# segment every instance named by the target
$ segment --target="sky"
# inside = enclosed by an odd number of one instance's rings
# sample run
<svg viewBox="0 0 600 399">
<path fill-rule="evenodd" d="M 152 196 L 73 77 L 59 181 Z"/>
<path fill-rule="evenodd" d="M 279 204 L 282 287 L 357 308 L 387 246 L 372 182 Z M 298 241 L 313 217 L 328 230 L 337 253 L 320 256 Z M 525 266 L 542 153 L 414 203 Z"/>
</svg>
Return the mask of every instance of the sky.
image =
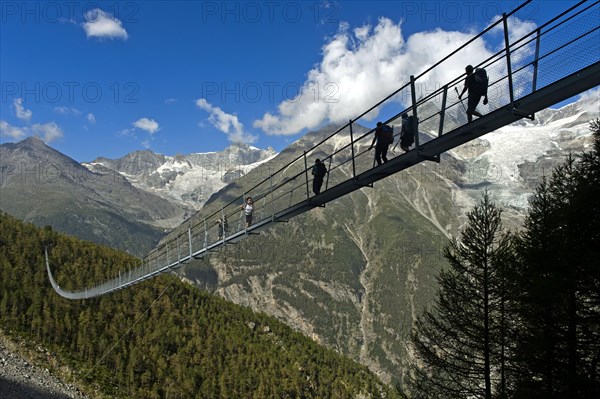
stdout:
<svg viewBox="0 0 600 399">
<path fill-rule="evenodd" d="M 282 1 L 13 1 L 1 0 L 0 5 L 0 142 L 15 142 L 34 135 L 81 163 L 100 157 L 119 158 L 133 151 L 147 149 L 167 155 L 220 151 L 236 141 L 279 151 L 307 132 L 331 123 L 342 124 L 355 117 L 401 86 L 412 71 L 431 64 L 488 26 L 495 18 L 521 4 L 517 1 Z M 537 27 L 570 6 L 573 1 L 535 1 L 521 10 L 511 22 L 514 33 Z M 483 58 L 497 43 L 483 43 L 480 53 L 471 54 L 473 61 Z M 448 67 L 457 76 L 465 66 L 461 63 Z M 380 108 L 369 116 L 373 121 L 387 112 Z"/>
</svg>

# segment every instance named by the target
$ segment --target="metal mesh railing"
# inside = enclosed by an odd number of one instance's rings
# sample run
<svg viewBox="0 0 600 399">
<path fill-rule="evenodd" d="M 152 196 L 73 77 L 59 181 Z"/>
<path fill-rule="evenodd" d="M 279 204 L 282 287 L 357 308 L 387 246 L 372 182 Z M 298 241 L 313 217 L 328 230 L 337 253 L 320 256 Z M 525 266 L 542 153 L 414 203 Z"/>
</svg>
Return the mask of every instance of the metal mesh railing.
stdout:
<svg viewBox="0 0 600 399">
<path fill-rule="evenodd" d="M 524 6 L 526 2 L 432 66 L 356 118 L 321 141 L 312 148 L 299 154 L 277 171 L 270 171 L 252 187 L 229 191 L 224 194 L 232 200 L 221 205 L 207 204 L 202 212 L 194 216 L 173 232 L 154 250 L 143 259 L 139 267 L 123 272 L 106 282 L 74 292 L 61 289 L 54 280 L 47 265 L 52 284 L 59 294 L 71 299 L 80 299 L 101 295 L 139 282 L 174 268 L 216 249 L 274 221 L 291 209 L 313 200 L 311 168 L 317 158 L 321 158 L 329 172 L 325 178 L 322 190 L 329 190 L 373 169 L 373 151 L 368 150 L 372 143 L 374 128 L 367 131 L 358 124 L 372 111 L 388 103 L 398 104 L 398 99 L 410 99 L 410 105 L 384 122 L 395 127 L 396 141 L 400 132 L 401 116 L 407 112 L 418 117 L 417 144 L 422 145 L 467 124 L 465 104 L 458 99 L 458 92 L 462 91 L 465 75 L 457 76 L 427 94 L 420 82 L 431 82 L 444 71 L 445 63 L 463 59 L 470 46 L 481 45 L 482 37 L 495 34 L 496 29 L 503 29 L 506 44 L 509 36 L 510 16 Z M 575 5 L 550 21 L 503 48 L 476 66 L 485 67 L 489 78 L 488 97 L 488 106 L 480 105 L 485 113 L 490 113 L 542 88 L 600 61 L 600 9 L 598 1 L 584 1 Z M 253 223 L 248 229 L 242 207 L 247 196 L 254 199 Z M 218 220 L 227 220 L 227 228 L 221 232 Z M 390 151 L 387 158 L 402 156 L 400 152 Z M 420 151 L 417 145 L 412 151 Z"/>
</svg>

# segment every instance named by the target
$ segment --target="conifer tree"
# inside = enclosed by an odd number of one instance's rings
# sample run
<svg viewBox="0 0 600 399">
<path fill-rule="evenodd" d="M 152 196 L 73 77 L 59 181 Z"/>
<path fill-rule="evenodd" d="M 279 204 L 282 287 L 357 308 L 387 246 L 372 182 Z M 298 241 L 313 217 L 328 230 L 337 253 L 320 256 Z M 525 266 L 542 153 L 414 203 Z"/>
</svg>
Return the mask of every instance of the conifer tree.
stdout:
<svg viewBox="0 0 600 399">
<path fill-rule="evenodd" d="M 520 324 L 518 331 L 516 357 L 520 377 L 516 394 L 517 398 L 586 398 L 600 395 L 600 382 L 598 364 L 600 356 L 600 189 L 600 119 L 591 123 L 591 129 L 594 133 L 594 149 L 578 157 L 569 156 L 566 162 L 556 169 L 550 179 L 539 186 L 533 199 L 519 246 L 520 265 L 514 284 L 520 296 L 518 309 Z"/>
<path fill-rule="evenodd" d="M 444 255 L 448 262 L 448 268 L 442 271 L 438 277 L 439 289 L 434 308 L 418 318 L 412 340 L 415 353 L 415 358 L 406 387 L 413 398 L 481 398 L 490 399 L 498 392 L 505 396 L 506 384 L 502 383 L 506 377 L 503 359 L 506 330 L 504 302 L 505 288 L 502 271 L 512 262 L 512 236 L 503 231 L 500 209 L 493 204 L 486 191 L 482 199 L 468 215 L 468 223 L 461 235 L 460 241 L 453 241 L 444 249 Z"/>
</svg>

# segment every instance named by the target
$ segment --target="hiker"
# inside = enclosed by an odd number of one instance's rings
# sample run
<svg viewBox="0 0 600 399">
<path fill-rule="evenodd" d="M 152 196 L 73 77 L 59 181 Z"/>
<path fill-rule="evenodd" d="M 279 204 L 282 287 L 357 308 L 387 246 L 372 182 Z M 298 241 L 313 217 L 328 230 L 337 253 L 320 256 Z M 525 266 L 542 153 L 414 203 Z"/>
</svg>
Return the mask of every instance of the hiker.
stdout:
<svg viewBox="0 0 600 399">
<path fill-rule="evenodd" d="M 314 176 L 313 181 L 313 191 L 315 195 L 318 195 L 320 192 L 324 177 L 327 173 L 327 170 L 325 166 L 318 157 L 315 161 L 315 164 L 312 168 L 312 175 Z"/>
<path fill-rule="evenodd" d="M 410 151 L 410 146 L 414 145 L 414 135 L 413 128 L 412 123 L 413 125 L 414 116 L 409 116 L 406 112 L 402 116 L 402 121 L 400 137 L 400 146 L 402 150 L 406 152 Z"/>
<path fill-rule="evenodd" d="M 461 100 L 463 95 L 467 90 L 469 91 L 468 98 L 468 105 L 466 111 L 469 124 L 472 121 L 473 115 L 479 117 L 483 116 L 476 109 L 482 96 L 484 97 L 483 104 L 487 105 L 488 101 L 487 94 L 488 78 L 485 69 L 481 68 L 474 69 L 472 65 L 467 65 L 465 69 L 467 75 L 465 79 L 464 87 L 462 91 L 459 95 L 459 100 Z"/>
<path fill-rule="evenodd" d="M 381 122 L 377 122 L 377 127 L 375 131 L 375 135 L 369 150 L 371 150 L 375 144 L 375 159 L 377 162 L 378 166 L 381 165 L 383 158 L 383 163 L 388 162 L 387 155 L 388 147 L 393 141 L 393 129 L 386 125 Z"/>
<path fill-rule="evenodd" d="M 214 222 L 219 225 L 218 226 L 218 240 L 222 240 L 223 236 L 223 235 L 227 235 L 228 229 L 228 223 L 226 218 L 221 219 L 221 217 Z"/>
<path fill-rule="evenodd" d="M 251 226 L 252 222 L 254 207 L 253 199 L 251 197 L 247 197 L 246 199 L 246 203 L 240 207 L 244 211 L 246 222 L 246 228 L 248 228 Z"/>
</svg>

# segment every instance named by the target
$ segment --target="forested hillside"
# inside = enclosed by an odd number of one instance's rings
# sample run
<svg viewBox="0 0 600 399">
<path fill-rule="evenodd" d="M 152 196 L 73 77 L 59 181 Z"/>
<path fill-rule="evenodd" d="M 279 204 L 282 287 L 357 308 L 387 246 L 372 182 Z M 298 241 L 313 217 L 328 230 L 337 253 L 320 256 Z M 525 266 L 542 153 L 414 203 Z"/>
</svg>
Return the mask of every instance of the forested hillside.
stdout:
<svg viewBox="0 0 600 399">
<path fill-rule="evenodd" d="M 50 247 L 50 263 L 60 285 L 66 288 L 80 288 L 91 280 L 100 279 L 136 263 L 136 259 L 115 250 L 61 235 L 48 228 L 40 229 L 2 213 L 0 220 L 0 322 L 2 329 L 14 336 L 25 337 L 56 352 L 62 362 L 79 371 L 75 378 L 88 386 L 91 394 L 96 389 L 101 397 L 134 398 L 318 398 L 393 397 L 393 393 L 364 367 L 318 345 L 274 319 L 201 292 L 179 281 L 176 277 L 164 276 L 105 297 L 82 301 L 68 301 L 58 296 L 51 288 L 47 279 L 44 261 L 44 244 Z"/>
</svg>

